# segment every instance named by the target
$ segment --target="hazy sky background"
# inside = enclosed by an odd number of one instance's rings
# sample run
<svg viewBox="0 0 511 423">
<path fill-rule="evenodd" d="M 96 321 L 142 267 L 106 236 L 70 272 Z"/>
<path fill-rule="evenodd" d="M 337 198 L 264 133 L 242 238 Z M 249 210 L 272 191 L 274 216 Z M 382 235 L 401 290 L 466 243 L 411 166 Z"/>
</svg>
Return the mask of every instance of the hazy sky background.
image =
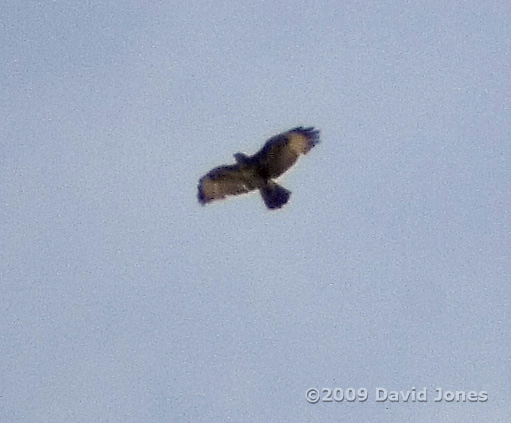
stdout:
<svg viewBox="0 0 511 423">
<path fill-rule="evenodd" d="M 511 1 L 188 1 L 5 1 L 1 8 L 0 101 L 0 280 L 0 422 L 399 422 L 508 422 L 511 416 L 511 289 L 511 168 Z M 283 210 L 268 212 L 258 194 L 201 207 L 195 198 L 198 178 L 214 166 L 232 162 L 235 151 L 256 152 L 268 137 L 300 124 L 320 128 L 322 143 L 280 181 L 294 193 Z M 308 404 L 304 393 L 309 388 L 368 388 L 368 401 Z M 483 403 L 435 403 L 434 389 L 488 391 L 489 400 Z M 392 390 L 429 389 L 428 402 L 375 402 L 375 388 Z"/>
</svg>

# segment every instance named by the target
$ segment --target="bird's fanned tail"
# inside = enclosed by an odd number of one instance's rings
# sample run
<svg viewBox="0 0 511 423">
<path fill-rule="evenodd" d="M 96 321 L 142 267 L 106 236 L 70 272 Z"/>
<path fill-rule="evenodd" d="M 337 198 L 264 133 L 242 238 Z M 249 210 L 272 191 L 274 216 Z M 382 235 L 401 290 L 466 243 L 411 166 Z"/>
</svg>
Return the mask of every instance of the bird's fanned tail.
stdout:
<svg viewBox="0 0 511 423">
<path fill-rule="evenodd" d="M 276 183 L 272 181 L 268 181 L 268 182 L 264 187 L 260 189 L 261 195 L 266 205 L 270 209 L 276 209 L 280 208 L 288 202 L 291 192 Z"/>
</svg>

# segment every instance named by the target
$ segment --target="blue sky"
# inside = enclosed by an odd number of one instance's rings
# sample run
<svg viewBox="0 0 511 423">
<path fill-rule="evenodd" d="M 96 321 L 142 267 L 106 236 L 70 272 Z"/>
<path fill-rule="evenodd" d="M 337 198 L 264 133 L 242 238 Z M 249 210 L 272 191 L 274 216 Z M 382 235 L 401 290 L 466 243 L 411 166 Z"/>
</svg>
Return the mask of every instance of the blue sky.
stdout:
<svg viewBox="0 0 511 423">
<path fill-rule="evenodd" d="M 511 3 L 504 1 L 339 2 L 335 1 L 189 2 L 7 1 L 0 15 L 4 35 L 0 48 L 1 103 L 0 188 L 0 277 L 2 281 L 0 332 L 0 420 L 7 422 L 45 421 L 58 422 L 205 422 L 216 421 L 281 422 L 398 421 L 451 422 L 508 421 L 511 416 L 510 324 L 511 102 Z M 270 136 L 298 125 L 320 128 L 322 142 L 280 181 L 293 195 L 283 210 L 269 212 L 256 193 L 202 207 L 196 201 L 197 180 L 210 168 L 233 161 L 233 152 L 255 153 Z M 366 402 L 306 402 L 307 388 L 366 388 L 370 396 Z M 393 390 L 428 389 L 428 402 L 376 402 L 375 389 Z M 488 392 L 488 402 L 434 402 L 436 386 L 445 390 Z"/>
</svg>

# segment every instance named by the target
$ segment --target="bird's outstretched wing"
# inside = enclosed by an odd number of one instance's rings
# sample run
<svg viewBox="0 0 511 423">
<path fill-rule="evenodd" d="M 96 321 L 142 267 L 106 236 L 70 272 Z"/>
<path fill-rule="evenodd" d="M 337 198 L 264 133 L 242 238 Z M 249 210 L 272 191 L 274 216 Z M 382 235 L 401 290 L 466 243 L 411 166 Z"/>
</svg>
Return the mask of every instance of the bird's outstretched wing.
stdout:
<svg viewBox="0 0 511 423">
<path fill-rule="evenodd" d="M 267 173 L 268 178 L 275 178 L 279 176 L 287 170 L 298 160 L 299 156 L 308 153 L 313 147 L 319 143 L 319 131 L 311 127 L 306 128 L 298 127 L 270 138 L 259 152 L 255 154 L 252 158 L 259 168 L 265 168 Z"/>
<path fill-rule="evenodd" d="M 253 169 L 243 168 L 239 165 L 231 165 L 218 167 L 210 171 L 200 179 L 198 187 L 198 198 L 200 203 L 205 204 L 211 201 L 224 198 L 229 195 L 237 195 L 249 192 L 257 188 L 261 185 L 260 179 L 254 173 Z"/>
</svg>

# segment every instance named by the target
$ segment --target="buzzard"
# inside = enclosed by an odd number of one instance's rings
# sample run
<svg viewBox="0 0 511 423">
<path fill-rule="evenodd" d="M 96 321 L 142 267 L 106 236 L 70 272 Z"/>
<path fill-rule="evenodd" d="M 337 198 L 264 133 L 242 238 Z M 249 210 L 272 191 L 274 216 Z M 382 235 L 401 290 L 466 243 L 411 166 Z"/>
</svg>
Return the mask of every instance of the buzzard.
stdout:
<svg viewBox="0 0 511 423">
<path fill-rule="evenodd" d="M 300 155 L 308 153 L 313 147 L 319 143 L 319 131 L 311 127 L 297 127 L 286 132 L 277 135 L 269 139 L 265 144 L 262 149 L 252 156 L 248 156 L 242 153 L 233 154 L 237 164 L 221 166 L 213 169 L 200 179 L 198 187 L 198 200 L 203 205 L 214 200 L 223 199 L 229 195 L 238 195 L 258 189 L 268 209 L 278 209 L 285 205 L 289 199 L 291 192 L 273 181 L 289 169 L 298 159 Z"/>
</svg>

